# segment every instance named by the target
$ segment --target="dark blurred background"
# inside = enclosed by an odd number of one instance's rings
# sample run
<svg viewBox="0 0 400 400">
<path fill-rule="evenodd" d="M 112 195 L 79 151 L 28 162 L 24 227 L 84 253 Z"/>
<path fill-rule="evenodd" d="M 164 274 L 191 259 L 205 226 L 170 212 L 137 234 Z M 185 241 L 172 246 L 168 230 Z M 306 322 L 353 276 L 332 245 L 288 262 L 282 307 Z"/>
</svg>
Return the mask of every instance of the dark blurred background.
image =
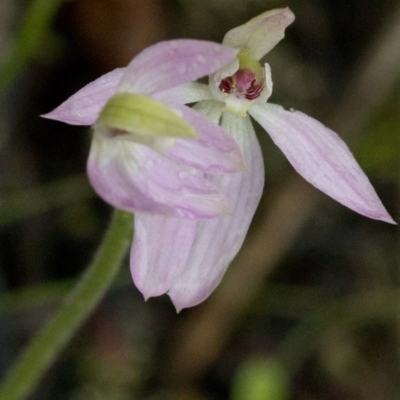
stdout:
<svg viewBox="0 0 400 400">
<path fill-rule="evenodd" d="M 108 224 L 111 211 L 92 191 L 84 174 L 91 130 L 39 118 L 40 114 L 49 112 L 82 86 L 113 68 L 125 66 L 139 51 L 157 41 L 183 37 L 221 41 L 228 30 L 271 8 L 289 6 L 296 16 L 296 22 L 287 29 L 286 38 L 265 58 L 272 68 L 274 92 L 270 101 L 304 111 L 336 130 L 349 145 L 393 218 L 399 220 L 400 100 L 400 2 L 393 0 L 270 0 L 45 0 L 55 6 L 20 34 L 32 10 L 33 1 L 0 0 L 0 375 L 4 374 L 21 349 L 52 314 L 73 282 L 89 263 Z M 321 194 L 299 178 L 262 129 L 258 134 L 265 155 L 266 189 L 245 245 L 217 290 L 201 305 L 177 314 L 167 296 L 144 301 L 131 282 L 127 261 L 115 285 L 43 380 L 32 400 L 126 400 L 130 399 L 225 400 L 400 400 L 400 279 L 398 227 L 364 218 Z M 28 44 L 37 33 L 38 46 Z"/>
</svg>

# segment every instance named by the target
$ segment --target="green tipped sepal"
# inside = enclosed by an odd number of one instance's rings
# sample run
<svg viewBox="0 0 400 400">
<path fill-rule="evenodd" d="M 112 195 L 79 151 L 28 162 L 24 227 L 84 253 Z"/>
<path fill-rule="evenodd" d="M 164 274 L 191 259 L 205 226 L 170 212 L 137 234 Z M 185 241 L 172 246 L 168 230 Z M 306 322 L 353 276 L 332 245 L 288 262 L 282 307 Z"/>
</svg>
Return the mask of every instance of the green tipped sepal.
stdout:
<svg viewBox="0 0 400 400">
<path fill-rule="evenodd" d="M 159 101 L 143 94 L 123 93 L 118 93 L 110 98 L 102 110 L 96 123 L 96 125 L 106 132 L 108 136 L 116 136 L 121 135 L 130 137 L 132 140 L 142 142 L 150 142 L 156 139 L 181 138 L 198 138 L 197 130 L 178 115 L 179 110 L 175 112 Z"/>
</svg>

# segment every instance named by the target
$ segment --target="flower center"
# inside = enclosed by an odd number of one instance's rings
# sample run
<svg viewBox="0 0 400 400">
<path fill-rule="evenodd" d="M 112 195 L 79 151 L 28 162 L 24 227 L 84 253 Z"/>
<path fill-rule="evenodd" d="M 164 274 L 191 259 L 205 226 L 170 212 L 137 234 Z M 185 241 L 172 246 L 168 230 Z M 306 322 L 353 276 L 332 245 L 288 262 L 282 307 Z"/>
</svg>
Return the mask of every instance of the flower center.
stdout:
<svg viewBox="0 0 400 400">
<path fill-rule="evenodd" d="M 259 61 L 255 59 L 251 53 L 246 50 L 241 50 L 237 57 L 239 62 L 239 68 L 233 75 L 223 78 L 218 85 L 218 90 L 226 95 L 225 102 L 227 110 L 234 112 L 240 115 L 245 116 L 248 110 L 254 101 L 260 97 L 266 87 L 265 74 L 264 68 L 260 66 Z"/>
<path fill-rule="evenodd" d="M 260 81 L 261 82 L 257 82 L 256 75 L 252 70 L 245 68 L 247 69 L 240 69 L 232 76 L 226 78 L 221 81 L 219 88 L 222 92 L 230 94 L 235 94 L 239 98 L 244 98 L 248 100 L 253 100 L 259 97 L 261 93 L 265 86 L 265 81 L 262 77 Z"/>
</svg>

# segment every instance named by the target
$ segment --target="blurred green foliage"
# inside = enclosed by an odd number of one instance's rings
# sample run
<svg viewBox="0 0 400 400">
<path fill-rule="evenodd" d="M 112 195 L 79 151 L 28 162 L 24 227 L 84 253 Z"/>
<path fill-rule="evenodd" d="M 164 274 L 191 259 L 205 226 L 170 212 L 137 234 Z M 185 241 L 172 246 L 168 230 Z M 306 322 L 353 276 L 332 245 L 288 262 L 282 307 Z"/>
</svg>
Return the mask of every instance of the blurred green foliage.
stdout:
<svg viewBox="0 0 400 400">
<path fill-rule="evenodd" d="M 397 89 L 388 100 L 385 106 L 371 124 L 368 130 L 359 141 L 355 144 L 354 149 L 355 156 L 370 177 L 388 181 L 392 180 L 395 181 L 398 179 L 400 170 L 400 99 Z"/>
<path fill-rule="evenodd" d="M 234 376 L 232 388 L 231 400 L 289 400 L 289 380 L 283 365 L 278 359 L 270 358 L 254 358 L 247 361 L 240 365 Z"/>
<path fill-rule="evenodd" d="M 10 85 L 26 65 L 35 55 L 41 45 L 46 45 L 46 39 L 48 40 L 50 33 L 50 29 L 57 11 L 64 0 L 32 0 L 29 6 L 22 21 L 7 59 L 0 67 L 0 95 Z"/>
</svg>

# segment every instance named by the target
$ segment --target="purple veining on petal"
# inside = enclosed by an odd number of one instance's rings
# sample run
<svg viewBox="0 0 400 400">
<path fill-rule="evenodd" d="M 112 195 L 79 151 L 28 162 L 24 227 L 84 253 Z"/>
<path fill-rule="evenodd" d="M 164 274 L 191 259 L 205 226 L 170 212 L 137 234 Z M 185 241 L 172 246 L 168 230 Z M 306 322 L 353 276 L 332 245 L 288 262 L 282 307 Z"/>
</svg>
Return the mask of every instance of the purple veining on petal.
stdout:
<svg viewBox="0 0 400 400">
<path fill-rule="evenodd" d="M 127 67 L 120 83 L 118 91 L 125 92 L 131 92 L 152 94 L 166 90 L 197 79 L 210 74 L 227 64 L 236 56 L 237 50 L 211 42 L 185 39 L 167 41 L 158 43 L 142 51 L 139 55 L 135 57 Z"/>
<path fill-rule="evenodd" d="M 105 201 L 118 208 L 131 212 L 143 211 L 175 216 L 181 218 L 192 218 L 196 219 L 211 218 L 224 213 L 230 213 L 230 208 L 224 196 L 212 183 L 207 181 L 199 171 L 176 163 L 145 146 L 113 138 L 97 137 L 95 133 L 92 143 L 87 166 L 87 170 L 90 181 L 95 190 Z"/>
<path fill-rule="evenodd" d="M 250 170 L 235 174 L 209 177 L 210 181 L 217 185 L 226 196 L 234 211 L 233 216 L 223 216 L 205 221 L 198 221 L 193 246 L 184 271 L 175 282 L 173 286 L 168 293 L 178 311 L 183 308 L 195 306 L 205 300 L 220 282 L 230 263 L 240 249 L 255 211 L 257 207 L 263 190 L 264 180 L 263 157 L 254 130 L 248 117 L 244 118 L 230 113 L 225 113 L 222 120 L 222 125 L 238 141 Z"/>
<path fill-rule="evenodd" d="M 267 131 L 275 143 L 282 151 L 299 174 L 316 187 L 342 204 L 359 213 L 368 217 L 391 223 L 395 223 L 385 209 L 371 184 L 345 143 L 340 138 L 337 134 L 314 119 L 298 111 L 286 111 L 280 106 L 272 104 L 254 105 L 249 112 Z"/>
<path fill-rule="evenodd" d="M 164 151 L 167 156 L 176 161 L 196 168 L 202 171 L 210 173 L 230 173 L 245 170 L 247 169 L 243 155 L 237 143 L 232 136 L 227 133 L 219 126 L 206 117 L 190 108 L 178 105 L 173 107 L 182 112 L 182 117 L 188 122 L 195 127 L 199 134 L 199 138 L 195 139 L 177 139 L 173 147 Z"/>
<path fill-rule="evenodd" d="M 154 296 L 159 296 L 166 293 L 182 273 L 187 264 L 187 260 L 191 251 L 196 228 L 197 221 L 188 219 L 184 219 L 167 216 L 148 213 L 136 213 L 135 216 L 134 238 L 130 255 L 130 264 L 132 277 L 136 286 L 147 299 Z"/>
</svg>

